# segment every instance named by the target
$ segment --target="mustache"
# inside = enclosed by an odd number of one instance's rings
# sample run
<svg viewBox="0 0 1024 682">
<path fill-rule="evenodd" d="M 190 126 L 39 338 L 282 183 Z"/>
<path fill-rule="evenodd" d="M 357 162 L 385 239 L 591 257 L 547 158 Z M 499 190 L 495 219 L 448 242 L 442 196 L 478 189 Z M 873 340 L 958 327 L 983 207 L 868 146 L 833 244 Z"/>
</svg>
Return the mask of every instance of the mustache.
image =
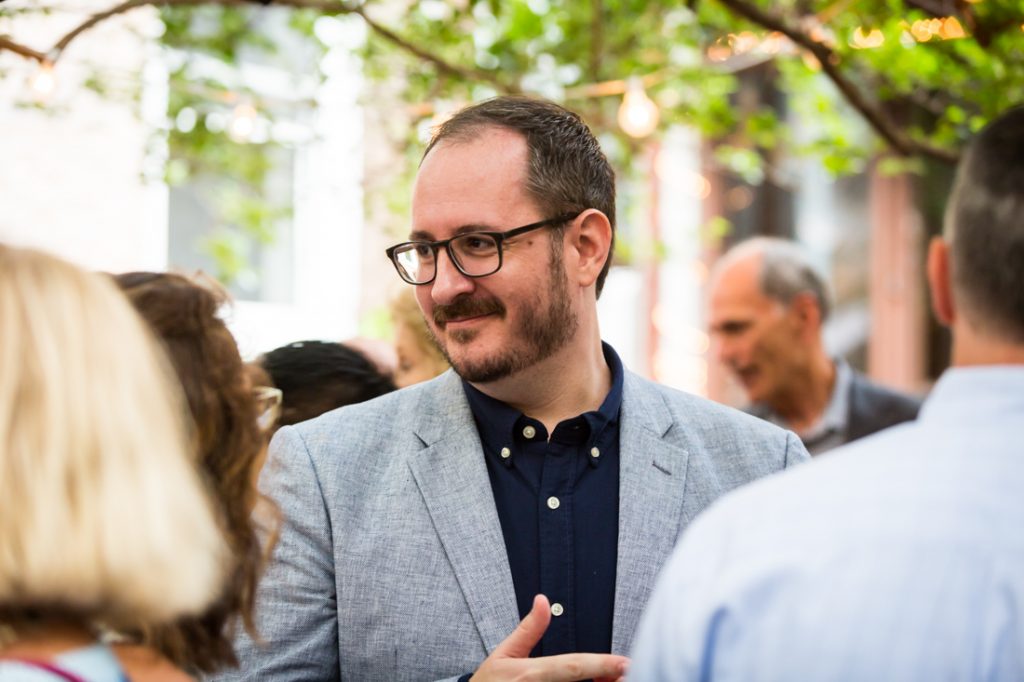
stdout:
<svg viewBox="0 0 1024 682">
<path fill-rule="evenodd" d="M 451 304 L 437 305 L 433 311 L 433 321 L 442 329 L 448 321 L 452 320 L 491 314 L 496 314 L 504 318 L 506 311 L 505 307 L 497 298 L 456 298 Z"/>
</svg>

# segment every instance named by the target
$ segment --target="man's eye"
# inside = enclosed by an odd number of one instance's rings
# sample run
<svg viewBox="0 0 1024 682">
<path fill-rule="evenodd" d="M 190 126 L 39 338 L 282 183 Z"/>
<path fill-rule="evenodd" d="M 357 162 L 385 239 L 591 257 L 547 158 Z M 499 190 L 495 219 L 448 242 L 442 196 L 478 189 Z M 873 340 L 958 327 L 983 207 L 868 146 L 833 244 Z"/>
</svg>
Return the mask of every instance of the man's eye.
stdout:
<svg viewBox="0 0 1024 682">
<path fill-rule="evenodd" d="M 427 260 L 433 258 L 433 250 L 429 245 L 425 244 L 415 244 L 413 248 L 415 252 L 417 257 L 422 260 Z"/>
<path fill-rule="evenodd" d="M 467 251 L 474 252 L 492 251 L 496 245 L 492 238 L 487 237 L 470 235 L 461 240 L 461 247 Z"/>
</svg>

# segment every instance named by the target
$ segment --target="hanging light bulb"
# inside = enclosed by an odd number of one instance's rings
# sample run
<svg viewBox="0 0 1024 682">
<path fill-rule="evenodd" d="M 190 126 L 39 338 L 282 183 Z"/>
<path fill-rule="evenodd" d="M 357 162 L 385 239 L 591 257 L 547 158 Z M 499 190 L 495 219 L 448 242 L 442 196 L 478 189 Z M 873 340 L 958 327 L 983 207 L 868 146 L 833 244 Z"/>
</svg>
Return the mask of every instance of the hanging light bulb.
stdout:
<svg viewBox="0 0 1024 682">
<path fill-rule="evenodd" d="M 44 60 L 34 74 L 30 77 L 28 85 L 34 96 L 38 102 L 43 102 L 49 99 L 52 95 L 56 88 L 56 78 L 54 74 L 54 65 L 52 61 Z"/>
<path fill-rule="evenodd" d="M 243 143 L 249 141 L 252 136 L 256 126 L 256 122 L 258 115 L 257 109 L 248 103 L 241 103 L 236 106 L 232 112 L 230 120 L 227 128 L 229 136 L 234 142 Z"/>
<path fill-rule="evenodd" d="M 661 113 L 656 103 L 647 96 L 640 79 L 632 78 L 628 81 L 626 91 L 619 109 L 617 119 L 622 130 L 632 137 L 641 138 L 649 136 L 657 127 Z"/>
</svg>

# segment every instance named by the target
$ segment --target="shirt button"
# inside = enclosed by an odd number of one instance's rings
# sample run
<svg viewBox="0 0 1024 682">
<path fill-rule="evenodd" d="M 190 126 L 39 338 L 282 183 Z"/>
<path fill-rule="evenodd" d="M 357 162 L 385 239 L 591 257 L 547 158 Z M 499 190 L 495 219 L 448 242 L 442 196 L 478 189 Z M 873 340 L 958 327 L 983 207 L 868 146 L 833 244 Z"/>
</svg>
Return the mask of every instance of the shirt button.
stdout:
<svg viewBox="0 0 1024 682">
<path fill-rule="evenodd" d="M 551 611 L 552 615 L 557 617 L 562 615 L 564 613 L 564 609 L 561 604 L 557 602 L 551 605 Z"/>
<path fill-rule="evenodd" d="M 600 452 L 598 448 L 597 447 L 593 447 L 590 452 L 590 453 L 593 458 L 597 458 L 600 456 Z"/>
<path fill-rule="evenodd" d="M 527 425 L 523 430 L 523 436 L 528 439 L 532 439 L 536 434 L 536 429 L 531 425 Z"/>
<path fill-rule="evenodd" d="M 554 510 L 559 508 L 560 504 L 560 501 L 556 496 L 552 496 L 547 499 L 547 504 L 550 509 Z"/>
<path fill-rule="evenodd" d="M 511 453 L 510 449 L 507 447 L 505 447 L 500 450 L 500 455 L 502 459 L 506 459 L 510 457 Z"/>
</svg>

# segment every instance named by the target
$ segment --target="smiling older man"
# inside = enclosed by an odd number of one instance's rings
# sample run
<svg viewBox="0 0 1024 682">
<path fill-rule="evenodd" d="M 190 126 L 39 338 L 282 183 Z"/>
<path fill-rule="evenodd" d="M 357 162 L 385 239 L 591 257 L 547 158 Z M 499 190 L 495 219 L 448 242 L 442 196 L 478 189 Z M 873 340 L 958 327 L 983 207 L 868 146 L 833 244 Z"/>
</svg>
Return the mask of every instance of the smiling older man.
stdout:
<svg viewBox="0 0 1024 682">
<path fill-rule="evenodd" d="M 425 153 L 414 188 L 410 238 L 387 251 L 398 273 L 414 290 L 429 329 L 454 369 L 438 378 L 279 432 L 263 487 L 280 503 L 286 521 L 259 599 L 263 646 L 241 641 L 242 678 L 419 681 L 442 678 L 579 680 L 620 678 L 640 611 L 679 533 L 704 507 L 727 490 L 808 458 L 796 436 L 736 411 L 650 383 L 625 370 L 613 348 L 601 342 L 596 305 L 609 265 L 615 210 L 614 175 L 594 136 L 578 116 L 554 104 L 529 98 L 497 98 L 462 110 L 441 127 Z"/>
<path fill-rule="evenodd" d="M 762 237 L 739 243 L 716 263 L 712 276 L 710 303 L 710 329 L 719 361 L 736 376 L 750 399 L 749 412 L 797 433 L 813 456 L 916 417 L 921 401 L 873 382 L 854 370 L 843 360 L 828 356 L 821 333 L 831 308 L 826 283 L 799 245 L 783 239 Z"/>
</svg>

